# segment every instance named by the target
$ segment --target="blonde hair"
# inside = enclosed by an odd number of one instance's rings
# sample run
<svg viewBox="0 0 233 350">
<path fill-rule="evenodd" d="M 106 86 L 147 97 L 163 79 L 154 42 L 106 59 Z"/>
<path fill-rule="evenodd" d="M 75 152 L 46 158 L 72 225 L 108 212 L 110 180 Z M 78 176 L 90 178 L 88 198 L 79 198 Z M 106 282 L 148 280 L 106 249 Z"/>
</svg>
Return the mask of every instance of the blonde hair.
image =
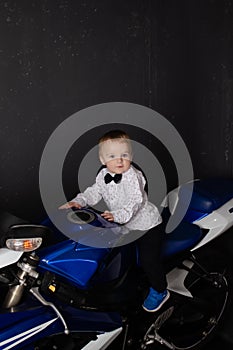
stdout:
<svg viewBox="0 0 233 350">
<path fill-rule="evenodd" d="M 130 140 L 130 138 L 128 134 L 121 130 L 112 130 L 108 132 L 103 135 L 99 140 L 99 145 L 102 142 L 109 140 L 120 139 L 125 139 Z"/>
</svg>

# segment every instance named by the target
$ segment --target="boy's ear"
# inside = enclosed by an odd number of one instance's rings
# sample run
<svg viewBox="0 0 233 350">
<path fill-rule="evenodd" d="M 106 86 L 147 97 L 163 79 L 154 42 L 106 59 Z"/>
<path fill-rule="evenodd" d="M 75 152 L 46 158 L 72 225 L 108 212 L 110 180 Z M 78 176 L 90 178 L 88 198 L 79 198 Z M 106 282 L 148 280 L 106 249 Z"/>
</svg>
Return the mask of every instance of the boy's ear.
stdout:
<svg viewBox="0 0 233 350">
<path fill-rule="evenodd" d="M 105 164 L 104 158 L 100 155 L 99 154 L 100 163 L 101 161 L 102 165 L 106 165 Z"/>
<path fill-rule="evenodd" d="M 130 154 L 130 159 L 129 159 L 132 164 L 133 159 L 133 155 L 134 156 L 132 152 Z"/>
</svg>

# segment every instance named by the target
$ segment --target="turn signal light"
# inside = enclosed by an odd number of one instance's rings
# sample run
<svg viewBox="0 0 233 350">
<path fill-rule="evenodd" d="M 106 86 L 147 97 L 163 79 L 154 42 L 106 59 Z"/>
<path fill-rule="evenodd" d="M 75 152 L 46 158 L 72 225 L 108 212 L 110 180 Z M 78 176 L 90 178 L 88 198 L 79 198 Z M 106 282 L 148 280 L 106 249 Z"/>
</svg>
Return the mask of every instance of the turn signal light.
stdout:
<svg viewBox="0 0 233 350">
<path fill-rule="evenodd" d="M 35 250 L 40 247 L 40 246 L 42 242 L 42 238 L 38 237 L 34 238 L 26 238 L 14 239 L 16 238 L 11 239 L 7 239 L 6 244 L 7 248 L 16 251 L 22 251 L 27 252 Z"/>
</svg>

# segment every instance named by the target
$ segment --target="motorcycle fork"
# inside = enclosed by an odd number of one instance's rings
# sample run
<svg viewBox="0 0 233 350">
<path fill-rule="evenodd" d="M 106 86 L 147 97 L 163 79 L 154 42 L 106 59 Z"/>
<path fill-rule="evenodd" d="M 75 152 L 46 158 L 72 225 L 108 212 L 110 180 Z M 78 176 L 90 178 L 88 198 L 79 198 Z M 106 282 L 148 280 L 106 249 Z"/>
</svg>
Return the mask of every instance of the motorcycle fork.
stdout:
<svg viewBox="0 0 233 350">
<path fill-rule="evenodd" d="M 23 258 L 17 263 L 17 269 L 18 267 L 17 273 L 13 276 L 15 276 L 15 279 L 13 283 L 9 287 L 9 289 L 6 295 L 2 304 L 2 308 L 7 309 L 8 309 L 17 305 L 18 305 L 21 300 L 25 290 L 28 286 L 29 278 L 31 278 L 35 281 L 38 277 L 38 273 L 36 272 L 36 268 L 38 264 L 38 259 L 40 259 L 36 256 L 35 252 L 33 252 L 29 254 L 25 254 Z"/>
<path fill-rule="evenodd" d="M 21 260 L 17 263 L 18 271 L 16 276 L 16 284 L 11 286 L 5 298 L 1 307 L 7 309 L 11 308 L 19 304 L 22 298 L 23 294 L 26 288 L 42 305 L 52 308 L 62 323 L 64 327 L 64 333 L 69 335 L 69 331 L 65 320 L 60 312 L 54 304 L 45 300 L 39 292 L 39 288 L 28 285 L 28 278 L 31 277 L 35 280 L 37 280 L 39 276 L 36 270 L 38 263 L 39 259 L 34 252 L 26 256 Z"/>
</svg>

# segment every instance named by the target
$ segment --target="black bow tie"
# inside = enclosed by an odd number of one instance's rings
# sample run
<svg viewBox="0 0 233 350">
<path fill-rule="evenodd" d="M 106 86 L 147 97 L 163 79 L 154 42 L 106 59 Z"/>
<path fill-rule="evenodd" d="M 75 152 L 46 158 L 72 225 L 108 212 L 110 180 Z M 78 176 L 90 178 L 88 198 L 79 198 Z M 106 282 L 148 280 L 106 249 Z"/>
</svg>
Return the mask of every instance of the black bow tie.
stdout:
<svg viewBox="0 0 233 350">
<path fill-rule="evenodd" d="M 112 176 L 108 173 L 107 173 L 104 178 L 106 184 L 111 183 L 109 182 L 114 181 L 116 184 L 120 182 L 122 178 L 122 174 L 116 174 L 113 176 Z"/>
</svg>

